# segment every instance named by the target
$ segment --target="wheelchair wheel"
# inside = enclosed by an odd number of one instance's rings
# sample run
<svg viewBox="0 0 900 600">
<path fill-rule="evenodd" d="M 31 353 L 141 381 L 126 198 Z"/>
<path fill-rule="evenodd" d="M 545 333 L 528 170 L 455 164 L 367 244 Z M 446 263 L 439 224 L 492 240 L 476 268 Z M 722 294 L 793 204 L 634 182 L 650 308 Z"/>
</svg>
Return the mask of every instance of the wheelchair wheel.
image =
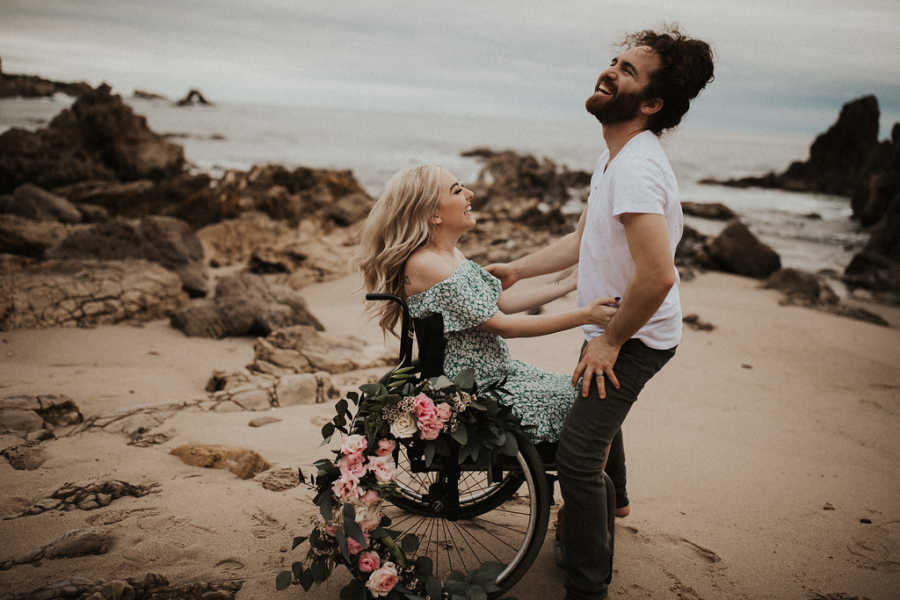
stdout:
<svg viewBox="0 0 900 600">
<path fill-rule="evenodd" d="M 505 565 L 495 581 L 499 589 L 497 595 L 513 586 L 528 570 L 539 552 L 547 531 L 550 505 L 550 488 L 539 456 L 533 446 L 524 435 L 519 435 L 519 452 L 499 483 L 489 483 L 486 470 L 465 470 L 459 473 L 458 489 L 459 509 L 454 519 L 447 509 L 447 502 L 435 491 L 442 477 L 442 471 L 414 472 L 402 451 L 398 463 L 400 467 L 397 482 L 401 492 L 386 507 L 385 514 L 393 521 L 389 528 L 402 532 L 397 536 L 399 543 L 407 535 L 417 535 L 420 545 L 414 556 L 428 556 L 432 561 L 436 576 L 444 578 L 454 571 L 465 573 L 473 571 L 486 562 L 496 562 Z"/>
</svg>

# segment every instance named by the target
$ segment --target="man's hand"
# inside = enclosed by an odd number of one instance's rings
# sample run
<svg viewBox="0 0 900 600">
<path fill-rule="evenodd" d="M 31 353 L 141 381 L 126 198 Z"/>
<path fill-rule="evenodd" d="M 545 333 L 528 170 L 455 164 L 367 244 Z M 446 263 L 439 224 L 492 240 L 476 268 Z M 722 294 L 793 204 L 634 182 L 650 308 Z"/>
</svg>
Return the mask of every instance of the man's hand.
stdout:
<svg viewBox="0 0 900 600">
<path fill-rule="evenodd" d="M 597 386 L 600 398 L 606 397 L 604 376 L 608 377 L 611 383 L 618 389 L 619 383 L 614 373 L 613 368 L 618 356 L 620 347 L 610 344 L 603 334 L 592 339 L 588 342 L 572 376 L 572 386 L 576 385 L 579 377 L 583 377 L 582 388 L 582 397 L 589 397 L 591 382 L 596 374 Z"/>
<path fill-rule="evenodd" d="M 518 275 L 509 263 L 494 263 L 485 267 L 485 270 L 501 281 L 502 289 L 507 289 L 516 283 L 519 279 Z"/>
</svg>

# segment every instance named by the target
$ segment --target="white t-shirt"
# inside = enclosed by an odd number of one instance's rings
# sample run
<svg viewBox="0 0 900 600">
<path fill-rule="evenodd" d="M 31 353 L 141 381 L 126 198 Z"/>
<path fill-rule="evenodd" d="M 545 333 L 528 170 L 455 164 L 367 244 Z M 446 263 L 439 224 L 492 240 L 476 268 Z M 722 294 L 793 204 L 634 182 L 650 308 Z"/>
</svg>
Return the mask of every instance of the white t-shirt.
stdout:
<svg viewBox="0 0 900 600">
<path fill-rule="evenodd" d="M 599 159 L 591 180 L 585 227 L 580 245 L 577 303 L 581 307 L 600 297 L 624 297 L 628 285 L 634 275 L 635 267 L 620 218 L 623 213 L 650 213 L 664 215 L 667 225 L 672 256 L 683 232 L 683 217 L 675 175 L 656 135 L 648 130 L 631 138 L 612 161 L 608 161 L 609 153 L 606 149 Z M 682 321 L 677 270 L 673 264 L 676 282 L 658 310 L 634 336 L 654 349 L 670 349 L 681 343 Z M 587 324 L 583 329 L 587 340 L 602 334 L 603 328 Z"/>
</svg>

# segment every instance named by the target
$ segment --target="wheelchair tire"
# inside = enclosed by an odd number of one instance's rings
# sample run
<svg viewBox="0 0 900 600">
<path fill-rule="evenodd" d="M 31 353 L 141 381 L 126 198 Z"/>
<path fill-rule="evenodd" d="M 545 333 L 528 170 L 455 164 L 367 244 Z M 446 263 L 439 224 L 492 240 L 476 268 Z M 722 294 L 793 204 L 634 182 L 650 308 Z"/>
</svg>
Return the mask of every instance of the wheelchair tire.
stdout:
<svg viewBox="0 0 900 600">
<path fill-rule="evenodd" d="M 486 471 L 463 471 L 460 475 L 460 505 L 457 520 L 449 520 L 442 511 L 424 502 L 428 487 L 434 481 L 435 473 L 410 474 L 410 481 L 400 487 L 401 493 L 390 500 L 392 506 L 387 507 L 386 514 L 393 520 L 391 528 L 403 532 L 397 537 L 398 542 L 407 534 L 415 534 L 420 540 L 420 545 L 414 556 L 428 555 L 432 560 L 437 576 L 444 578 L 452 571 L 469 573 L 488 561 L 505 565 L 494 583 L 500 588 L 490 595 L 496 598 L 516 584 L 532 565 L 542 546 L 548 527 L 551 491 L 540 457 L 528 438 L 521 434 L 517 437 L 519 451 L 515 459 L 521 470 L 506 471 L 502 480 L 494 485 L 487 482 Z M 481 477 L 486 483 L 474 488 L 464 485 L 474 477 Z M 402 464 L 402 455 L 397 464 Z"/>
</svg>

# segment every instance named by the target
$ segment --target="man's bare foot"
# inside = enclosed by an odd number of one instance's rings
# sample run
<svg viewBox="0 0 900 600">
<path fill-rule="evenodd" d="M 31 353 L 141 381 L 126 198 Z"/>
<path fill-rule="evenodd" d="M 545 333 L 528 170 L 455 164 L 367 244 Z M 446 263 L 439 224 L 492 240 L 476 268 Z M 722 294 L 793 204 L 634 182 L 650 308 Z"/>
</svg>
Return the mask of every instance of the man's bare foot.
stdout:
<svg viewBox="0 0 900 600">
<path fill-rule="evenodd" d="M 615 516 L 618 518 L 622 518 L 627 517 L 630 513 L 630 505 L 626 505 L 626 506 L 615 509 Z"/>
</svg>

